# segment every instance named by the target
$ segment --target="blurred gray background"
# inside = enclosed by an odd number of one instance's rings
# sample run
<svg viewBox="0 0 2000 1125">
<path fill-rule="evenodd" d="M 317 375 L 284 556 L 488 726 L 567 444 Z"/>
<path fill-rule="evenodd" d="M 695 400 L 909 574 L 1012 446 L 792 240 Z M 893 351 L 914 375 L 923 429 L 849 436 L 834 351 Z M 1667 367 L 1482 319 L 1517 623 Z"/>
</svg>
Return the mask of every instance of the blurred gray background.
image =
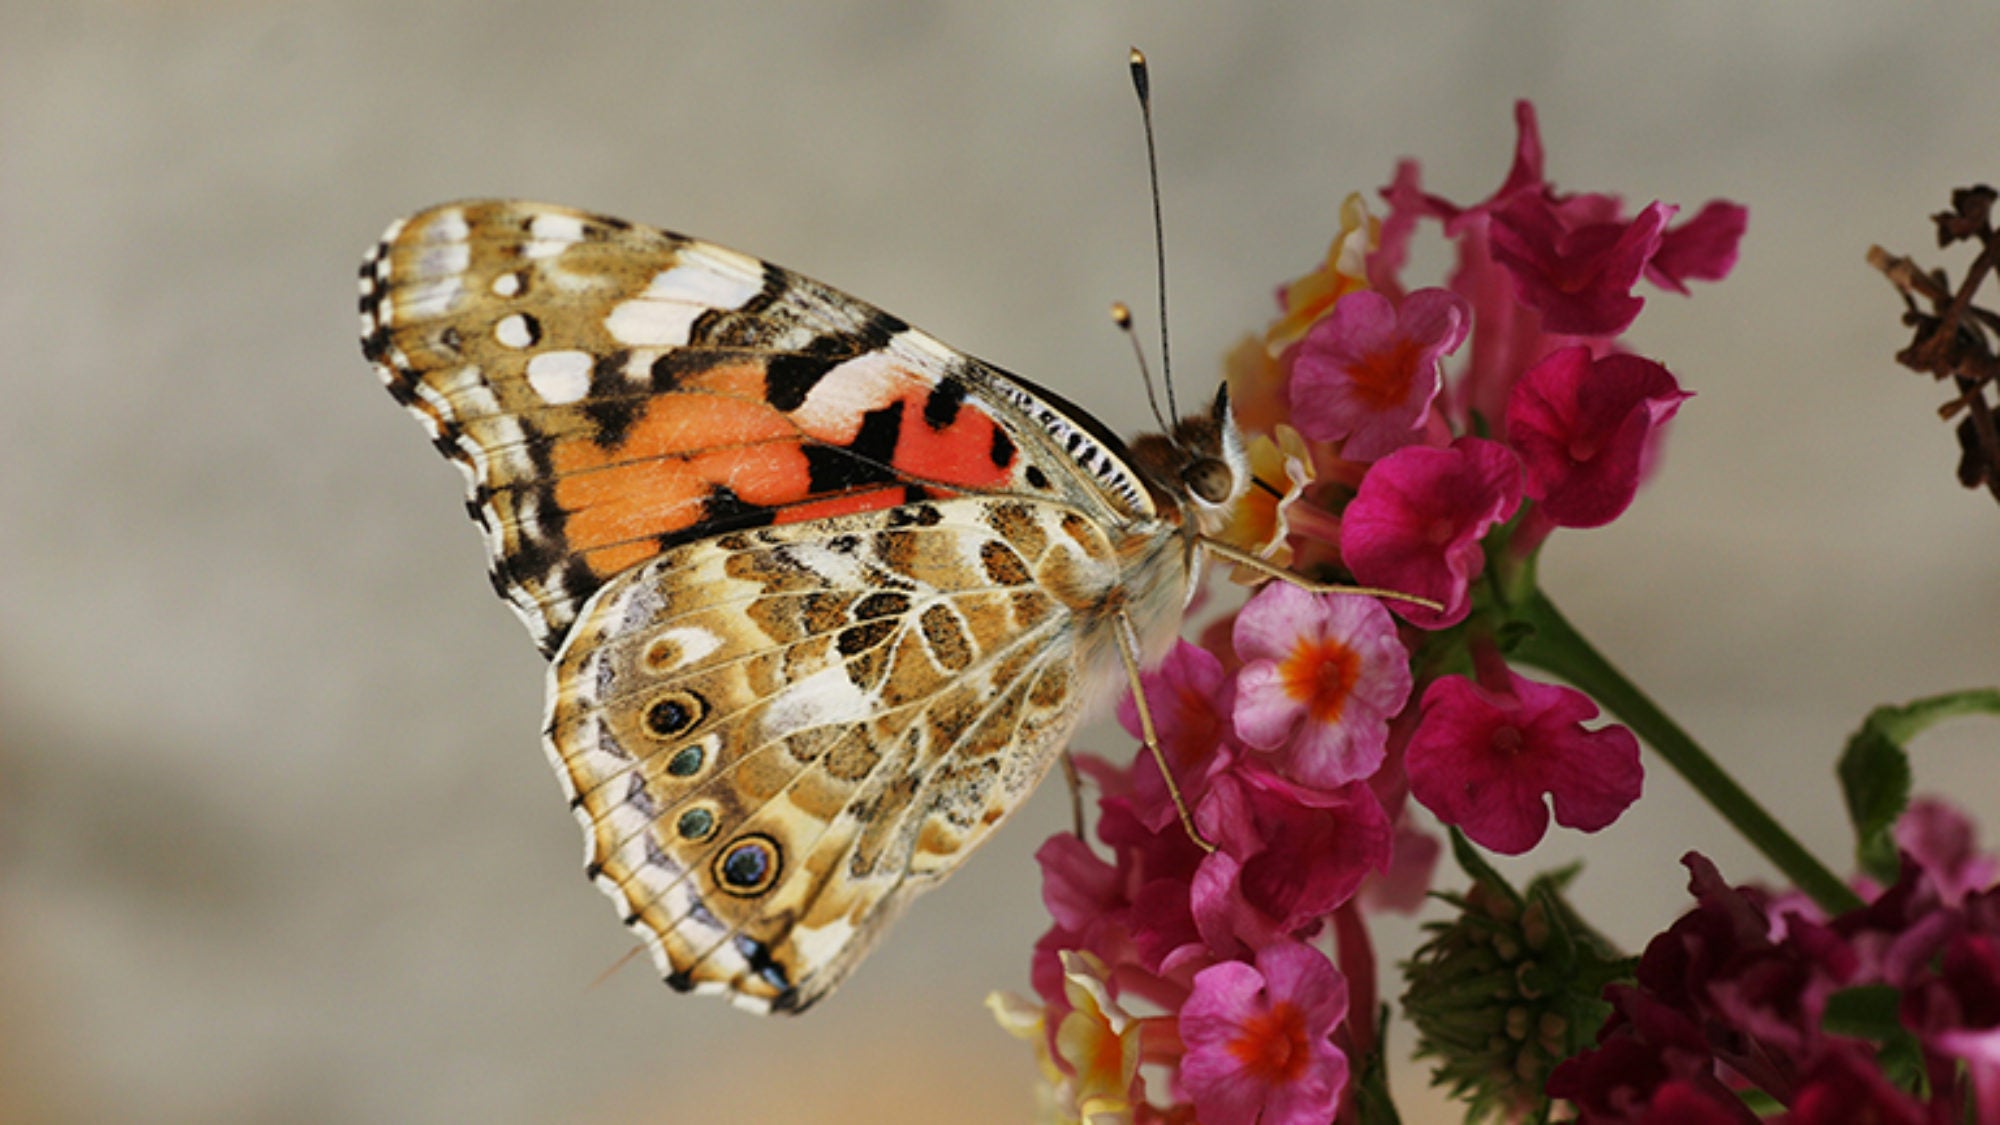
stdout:
<svg viewBox="0 0 2000 1125">
<path fill-rule="evenodd" d="M 1536 99 L 1557 184 L 1694 205 L 1721 194 L 1752 208 L 1741 265 L 1727 284 L 1652 299 L 1633 339 L 1693 387 L 1657 480 L 1617 525 L 1552 541 L 1545 580 L 1572 617 L 1826 856 L 1846 865 L 1829 755 L 1869 705 L 2000 677 L 2000 511 L 1955 486 L 1941 390 L 1894 367 L 1899 302 L 1862 259 L 1871 241 L 1940 262 L 1926 219 L 1957 185 L 1996 178 L 1991 32 L 1915 6 L 1820 3 L 1482 6 L 848 2 L 795 4 L 0 1 L 0 532 L 0 1120 L 1020 1121 L 1030 1113 L 1031 1061 L 979 1005 L 990 988 L 1025 988 L 1029 946 L 1045 925 L 1031 851 L 1068 813 L 1052 784 L 993 845 L 911 913 L 842 992 L 800 1021 L 762 1020 L 666 990 L 642 962 L 605 974 L 631 945 L 602 896 L 579 875 L 580 840 L 537 745 L 542 663 L 488 586 L 457 478 L 377 385 L 355 346 L 354 267 L 387 221 L 432 202 L 475 194 L 542 197 L 700 234 L 846 287 L 972 352 L 1060 389 L 1122 431 L 1143 425 L 1131 361 L 1104 312 L 1119 297 L 1153 319 L 1144 154 L 1124 64 L 1129 43 L 1153 57 L 1177 349 L 1184 385 L 1205 385 L 1229 344 L 1267 319 L 1272 288 L 1319 260 L 1344 193 L 1383 185 L 1398 155 L 1421 156 L 1431 189 L 1470 202 L 1500 182 L 1512 151 L 1511 100 Z M 1699 845 L 1741 879 L 1767 871 L 1658 767 L 1640 806 L 1596 838 L 1560 831 L 1519 872 L 1589 853 L 1577 899 L 1616 937 L 1635 946 L 1684 907 L 1678 854 Z M 1993 729 L 1963 723 L 1920 744 L 1918 782 L 1991 814 Z M 1127 754 L 1130 740 L 1100 723 L 1080 745 Z M 1411 923 L 1383 927 L 1387 956 L 1410 948 Z"/>
</svg>

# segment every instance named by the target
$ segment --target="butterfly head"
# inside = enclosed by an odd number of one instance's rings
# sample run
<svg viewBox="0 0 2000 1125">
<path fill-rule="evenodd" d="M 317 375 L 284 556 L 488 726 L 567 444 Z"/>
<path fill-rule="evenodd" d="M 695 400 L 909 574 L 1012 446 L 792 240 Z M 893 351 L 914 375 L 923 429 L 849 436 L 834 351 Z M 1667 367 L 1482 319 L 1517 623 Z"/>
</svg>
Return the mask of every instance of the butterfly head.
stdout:
<svg viewBox="0 0 2000 1125">
<path fill-rule="evenodd" d="M 1169 433 L 1140 436 L 1133 445 L 1133 455 L 1157 490 L 1171 497 L 1188 531 L 1211 538 L 1223 534 L 1237 505 L 1253 482 L 1244 440 L 1234 420 L 1226 384 L 1219 389 L 1210 412 L 1183 417 Z"/>
</svg>

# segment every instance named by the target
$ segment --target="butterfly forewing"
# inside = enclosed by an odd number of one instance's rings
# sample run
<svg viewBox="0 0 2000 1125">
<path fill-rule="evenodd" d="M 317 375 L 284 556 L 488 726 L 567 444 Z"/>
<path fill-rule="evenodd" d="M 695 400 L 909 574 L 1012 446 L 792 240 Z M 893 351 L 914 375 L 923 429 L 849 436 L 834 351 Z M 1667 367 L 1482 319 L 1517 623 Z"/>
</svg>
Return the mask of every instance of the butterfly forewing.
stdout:
<svg viewBox="0 0 2000 1125">
<path fill-rule="evenodd" d="M 1145 489 L 1095 435 L 1018 382 L 854 298 L 756 259 L 667 232 L 549 205 L 496 201 L 434 207 L 392 227 L 361 267 L 362 343 L 391 391 L 423 421 L 437 445 L 467 472 L 471 509 L 486 535 L 495 586 L 514 605 L 545 652 L 553 652 L 582 602 L 609 578 L 674 544 L 733 530 L 883 508 L 932 495 L 1014 493 L 1077 506 L 1099 520 L 1150 516 Z M 1075 471 L 1079 449 L 1092 471 Z"/>
</svg>

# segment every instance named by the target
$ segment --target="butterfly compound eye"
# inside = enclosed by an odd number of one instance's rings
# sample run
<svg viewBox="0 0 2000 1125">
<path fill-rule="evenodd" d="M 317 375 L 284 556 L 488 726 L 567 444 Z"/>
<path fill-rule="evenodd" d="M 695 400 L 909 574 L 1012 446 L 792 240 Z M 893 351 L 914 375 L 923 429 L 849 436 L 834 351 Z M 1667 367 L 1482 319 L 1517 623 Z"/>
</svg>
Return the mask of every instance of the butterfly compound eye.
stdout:
<svg viewBox="0 0 2000 1125">
<path fill-rule="evenodd" d="M 1182 471 L 1182 480 L 1193 496 L 1210 504 L 1220 504 L 1226 502 L 1234 491 L 1234 474 L 1228 465 L 1220 459 L 1209 457 L 1198 457 L 1187 464 Z"/>
</svg>

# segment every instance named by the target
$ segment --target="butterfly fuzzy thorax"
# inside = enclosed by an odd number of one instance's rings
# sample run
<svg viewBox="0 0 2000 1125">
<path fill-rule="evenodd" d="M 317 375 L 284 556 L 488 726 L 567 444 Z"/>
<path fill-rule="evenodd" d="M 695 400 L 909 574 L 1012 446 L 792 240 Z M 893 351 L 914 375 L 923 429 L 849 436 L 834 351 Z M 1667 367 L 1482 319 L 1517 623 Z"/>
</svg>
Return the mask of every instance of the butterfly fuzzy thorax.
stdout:
<svg viewBox="0 0 2000 1125">
<path fill-rule="evenodd" d="M 439 206 L 393 225 L 362 264 L 362 348 L 390 389 L 464 473 L 496 586 L 551 659 L 544 744 L 586 836 L 586 867 L 677 988 L 725 992 L 751 1008 L 800 1010 L 834 988 L 913 895 L 952 871 L 1032 790 L 1078 725 L 1091 684 L 1130 641 L 1173 636 L 1200 553 L 1197 538 L 1248 484 L 1227 406 L 1131 447 L 1054 394 L 953 349 L 862 301 L 754 258 L 656 229 L 549 205 L 489 200 Z"/>
</svg>

